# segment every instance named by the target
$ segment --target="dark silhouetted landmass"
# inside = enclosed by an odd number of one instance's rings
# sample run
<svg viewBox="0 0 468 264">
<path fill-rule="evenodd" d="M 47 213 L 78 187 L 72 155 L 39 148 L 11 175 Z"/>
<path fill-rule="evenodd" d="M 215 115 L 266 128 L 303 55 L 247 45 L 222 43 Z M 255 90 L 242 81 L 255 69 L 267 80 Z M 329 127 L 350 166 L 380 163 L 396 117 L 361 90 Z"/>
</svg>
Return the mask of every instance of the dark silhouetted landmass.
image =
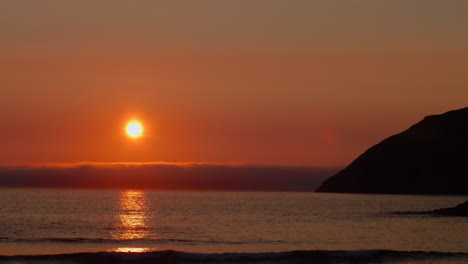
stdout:
<svg viewBox="0 0 468 264">
<path fill-rule="evenodd" d="M 115 163 L 95 163 L 91 164 L 73 164 L 63 165 L 57 164 L 40 166 L 0 167 L 0 186 L 9 187 L 46 187 L 109 188 L 127 188 L 173 190 L 251 190 L 274 191 L 309 191 L 318 186 L 329 174 L 338 172 L 338 168 L 286 167 L 243 165 L 228 165 L 196 163 L 187 164 L 165 163 L 143 163 L 139 164 Z"/>
<path fill-rule="evenodd" d="M 446 216 L 467 217 L 468 217 L 468 201 L 465 202 L 457 205 L 457 206 L 449 208 L 445 208 L 437 209 L 429 211 L 402 211 L 392 212 L 392 214 L 414 215 L 431 215 Z"/>
<path fill-rule="evenodd" d="M 461 216 L 468 217 L 468 201 L 465 202 L 460 204 L 455 207 L 449 208 L 444 208 L 433 210 L 431 213 L 439 215 L 450 216 Z"/>
<path fill-rule="evenodd" d="M 367 193 L 396 194 L 468 194 L 468 107 L 458 110 L 452 111 L 439 115 L 428 116 L 402 133 L 390 137 L 369 149 L 355 160 L 347 167 L 322 183 L 316 192 Z"/>
</svg>

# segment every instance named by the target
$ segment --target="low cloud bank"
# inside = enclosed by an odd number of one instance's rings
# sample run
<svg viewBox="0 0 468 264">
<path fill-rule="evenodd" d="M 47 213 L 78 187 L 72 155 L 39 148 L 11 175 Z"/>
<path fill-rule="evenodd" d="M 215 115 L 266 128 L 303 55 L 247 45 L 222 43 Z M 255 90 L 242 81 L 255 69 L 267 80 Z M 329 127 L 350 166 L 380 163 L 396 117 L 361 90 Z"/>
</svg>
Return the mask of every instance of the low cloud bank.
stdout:
<svg viewBox="0 0 468 264">
<path fill-rule="evenodd" d="M 89 188 L 133 188 L 171 190 L 252 190 L 275 191 L 313 191 L 328 177 L 336 173 L 341 168 L 295 167 L 269 166 L 231 164 L 199 163 L 176 163 L 154 162 L 152 163 L 59 163 L 33 164 L 17 166 L 8 166 L 0 167 L 0 186 L 7 187 L 66 187 Z"/>
</svg>

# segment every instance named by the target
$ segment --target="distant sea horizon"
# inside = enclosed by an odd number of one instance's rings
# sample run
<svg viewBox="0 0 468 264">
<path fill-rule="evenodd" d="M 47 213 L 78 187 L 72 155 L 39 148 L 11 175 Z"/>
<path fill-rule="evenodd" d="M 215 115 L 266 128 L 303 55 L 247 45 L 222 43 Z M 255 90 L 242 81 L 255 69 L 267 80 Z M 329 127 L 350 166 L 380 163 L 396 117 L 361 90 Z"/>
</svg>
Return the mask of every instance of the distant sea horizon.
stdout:
<svg viewBox="0 0 468 264">
<path fill-rule="evenodd" d="M 38 163 L 4 166 L 0 166 L 0 187 L 33 187 L 78 188 L 121 189 L 129 188 L 138 189 L 171 190 L 242 190 L 251 191 L 255 190 L 262 191 L 313 191 L 327 178 L 333 175 L 343 168 L 339 167 L 288 166 L 274 165 L 263 165 L 240 163 L 183 162 L 78 162 L 76 163 Z"/>
</svg>

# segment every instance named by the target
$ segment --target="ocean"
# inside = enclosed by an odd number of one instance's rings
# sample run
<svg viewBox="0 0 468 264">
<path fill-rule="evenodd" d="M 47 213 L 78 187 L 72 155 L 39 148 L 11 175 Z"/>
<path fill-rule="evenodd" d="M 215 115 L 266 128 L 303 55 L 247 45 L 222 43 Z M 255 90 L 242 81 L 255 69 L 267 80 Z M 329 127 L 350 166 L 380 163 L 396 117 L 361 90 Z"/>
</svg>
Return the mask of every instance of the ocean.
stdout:
<svg viewBox="0 0 468 264">
<path fill-rule="evenodd" d="M 454 206 L 468 200 L 468 196 L 365 195 L 359 194 L 333 194 L 306 192 L 252 192 L 109 190 L 13 188 L 0 190 L 0 263 L 227 263 L 455 263 L 468 263 L 468 219 L 461 217 L 447 217 L 407 213 Z"/>
</svg>

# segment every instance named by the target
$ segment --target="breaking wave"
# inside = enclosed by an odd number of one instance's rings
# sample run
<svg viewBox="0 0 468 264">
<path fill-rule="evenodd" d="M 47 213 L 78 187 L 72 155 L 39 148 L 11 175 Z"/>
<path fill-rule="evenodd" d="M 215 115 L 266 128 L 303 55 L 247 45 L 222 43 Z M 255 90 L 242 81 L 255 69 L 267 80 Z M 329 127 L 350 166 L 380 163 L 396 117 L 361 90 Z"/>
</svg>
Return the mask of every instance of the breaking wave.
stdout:
<svg viewBox="0 0 468 264">
<path fill-rule="evenodd" d="M 169 250 L 164 251 L 160 251 L 137 253 L 107 252 L 48 255 L 32 255 L 0 256 L 1 263 L 78 263 L 147 263 L 151 262 L 162 263 L 213 263 L 229 261 L 229 263 L 250 263 L 254 262 L 269 263 L 362 263 L 410 261 L 416 262 L 421 261 L 432 261 L 453 260 L 463 261 L 468 260 L 468 253 L 459 253 L 424 251 L 405 251 L 383 250 L 358 250 L 354 251 L 338 250 L 320 250 L 298 251 L 275 252 L 269 253 L 192 253 Z"/>
</svg>

